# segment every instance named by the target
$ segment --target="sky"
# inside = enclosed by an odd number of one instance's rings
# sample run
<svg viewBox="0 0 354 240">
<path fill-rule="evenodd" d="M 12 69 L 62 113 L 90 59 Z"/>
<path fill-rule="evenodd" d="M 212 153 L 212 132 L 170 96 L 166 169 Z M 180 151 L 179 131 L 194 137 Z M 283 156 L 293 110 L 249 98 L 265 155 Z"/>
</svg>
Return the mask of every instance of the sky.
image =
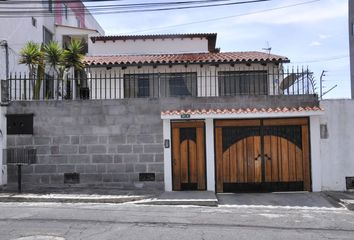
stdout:
<svg viewBox="0 0 354 240">
<path fill-rule="evenodd" d="M 286 56 L 291 60 L 289 67 L 296 66 L 308 67 L 314 74 L 318 88 L 321 74 L 323 70 L 327 71 L 323 77 L 324 93 L 337 84 L 333 90 L 323 96 L 324 99 L 331 98 L 350 98 L 350 76 L 349 53 L 348 20 L 348 0 L 274 0 L 266 2 L 220 7 L 169 11 L 102 15 L 94 16 L 108 35 L 178 33 L 218 33 L 216 47 L 220 47 L 222 52 L 229 51 L 264 51 L 263 48 L 272 47 L 271 53 Z M 123 0 L 119 3 L 148 2 L 150 1 Z"/>
</svg>

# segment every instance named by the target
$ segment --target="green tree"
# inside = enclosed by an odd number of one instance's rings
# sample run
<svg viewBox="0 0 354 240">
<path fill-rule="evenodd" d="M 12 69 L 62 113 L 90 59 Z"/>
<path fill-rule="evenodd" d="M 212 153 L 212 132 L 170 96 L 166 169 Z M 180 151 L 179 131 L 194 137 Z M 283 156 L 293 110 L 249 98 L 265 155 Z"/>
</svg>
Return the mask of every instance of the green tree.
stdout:
<svg viewBox="0 0 354 240">
<path fill-rule="evenodd" d="M 64 52 L 63 50 L 57 42 L 53 42 L 53 41 L 44 46 L 44 55 L 47 66 L 48 65 L 54 70 L 57 75 L 57 77 L 60 77 L 61 67 L 63 65 L 64 57 Z"/>
<path fill-rule="evenodd" d="M 84 68 L 83 60 L 84 60 L 83 48 L 84 48 L 82 41 L 73 39 L 70 43 L 68 47 L 64 52 L 63 57 L 64 55 L 64 62 L 66 67 L 69 68 L 73 67 L 75 72 Z"/>
<path fill-rule="evenodd" d="M 84 70 L 84 64 L 83 62 L 84 58 L 83 49 L 84 47 L 82 41 L 78 40 L 72 39 L 67 49 L 64 50 L 64 59 L 65 67 L 71 69 L 69 68 L 73 68 L 74 72 L 75 82 L 80 88 L 80 78 L 79 80 L 80 72 L 83 68 Z M 70 87 L 70 82 L 67 82 L 66 87 L 67 85 L 67 91 L 66 89 L 67 94 L 67 98 L 71 98 L 70 93 L 71 85 Z"/>
<path fill-rule="evenodd" d="M 41 50 L 41 46 L 38 44 L 31 41 L 27 42 L 20 52 L 20 58 L 19 63 L 21 64 L 25 64 L 28 66 L 29 72 L 29 79 L 33 89 L 35 89 L 35 80 L 36 70 L 37 66 L 43 62 L 43 53 Z M 26 98 L 27 88 L 27 84 L 25 80 L 24 82 L 23 89 L 24 95 L 25 100 Z"/>
</svg>

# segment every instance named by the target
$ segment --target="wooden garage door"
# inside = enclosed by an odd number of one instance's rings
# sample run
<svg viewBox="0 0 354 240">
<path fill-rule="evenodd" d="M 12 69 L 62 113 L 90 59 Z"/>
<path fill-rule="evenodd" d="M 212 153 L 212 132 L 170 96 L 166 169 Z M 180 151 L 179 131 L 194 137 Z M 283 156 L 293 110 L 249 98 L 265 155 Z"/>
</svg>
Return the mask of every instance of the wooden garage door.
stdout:
<svg viewBox="0 0 354 240">
<path fill-rule="evenodd" d="M 173 181 L 173 190 L 206 190 L 205 146 L 204 133 L 204 122 L 198 121 L 193 121 L 189 122 L 178 122 L 172 123 L 172 159 Z"/>
<path fill-rule="evenodd" d="M 217 188 L 217 192 L 247 192 L 278 191 L 311 190 L 309 151 L 308 118 L 299 118 L 297 119 L 278 119 L 256 120 L 221 120 L 215 122 L 216 146 Z"/>
</svg>

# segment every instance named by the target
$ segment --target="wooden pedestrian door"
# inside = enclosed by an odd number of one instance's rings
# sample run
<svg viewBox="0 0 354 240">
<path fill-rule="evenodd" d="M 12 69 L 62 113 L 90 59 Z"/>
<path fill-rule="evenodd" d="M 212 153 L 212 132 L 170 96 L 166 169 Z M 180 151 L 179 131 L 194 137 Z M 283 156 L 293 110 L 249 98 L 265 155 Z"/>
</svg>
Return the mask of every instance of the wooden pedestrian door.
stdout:
<svg viewBox="0 0 354 240">
<path fill-rule="evenodd" d="M 309 149 L 308 118 L 298 118 L 296 119 L 275 119 L 253 120 L 220 120 L 215 122 L 216 160 L 217 192 L 258 192 L 311 190 Z"/>
<path fill-rule="evenodd" d="M 171 124 L 172 128 L 172 161 L 173 183 L 173 190 L 177 191 L 182 190 L 206 190 L 205 148 L 204 131 L 204 122 L 200 121 L 192 121 L 190 122 L 175 122 Z"/>
</svg>

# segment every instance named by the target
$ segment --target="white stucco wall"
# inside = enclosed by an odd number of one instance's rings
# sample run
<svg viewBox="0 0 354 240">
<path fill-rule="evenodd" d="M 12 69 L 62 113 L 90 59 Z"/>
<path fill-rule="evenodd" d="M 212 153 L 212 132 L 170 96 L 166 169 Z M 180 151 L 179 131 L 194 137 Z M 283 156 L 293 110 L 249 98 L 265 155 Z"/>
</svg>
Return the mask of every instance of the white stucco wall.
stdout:
<svg viewBox="0 0 354 240">
<path fill-rule="evenodd" d="M 327 125 L 328 133 L 328 138 L 320 140 L 320 144 L 322 172 L 322 190 L 334 190 L 341 191 L 346 189 L 345 177 L 348 176 L 354 177 L 354 129 L 353 125 L 354 113 L 354 100 L 326 100 L 321 101 L 321 105 L 325 110 L 325 115 L 321 116 L 319 120 L 321 124 Z"/>
<path fill-rule="evenodd" d="M 17 18 L 2 18 L 1 22 L 0 41 L 5 40 L 8 42 L 9 50 L 9 72 L 22 72 L 27 71 L 27 67 L 24 65 L 18 65 L 18 58 L 19 60 L 18 54 L 20 50 L 25 44 L 26 42 L 31 41 L 38 43 L 42 43 L 43 39 L 43 26 L 47 28 L 51 32 L 54 34 L 54 17 L 34 17 L 37 21 L 36 26 L 33 26 L 31 17 L 24 18 L 21 17 Z M 5 52 L 3 47 L 0 47 L 0 79 L 4 79 L 6 75 L 5 68 Z M 34 3 L 33 4 L 29 4 L 25 5 L 29 7 L 45 7 L 48 5 L 41 3 Z M 22 4 L 14 4 L 10 6 L 17 7 L 23 7 Z"/>
<path fill-rule="evenodd" d="M 103 41 L 96 41 L 94 44 L 90 39 L 89 44 L 89 54 L 87 55 L 94 56 L 116 55 L 123 54 L 166 54 L 189 53 L 199 53 L 208 52 L 208 42 L 207 38 L 176 38 L 174 39 L 168 38 L 164 39 L 153 39 L 125 40 L 114 40 L 116 41 L 109 40 L 105 42 Z"/>
</svg>

